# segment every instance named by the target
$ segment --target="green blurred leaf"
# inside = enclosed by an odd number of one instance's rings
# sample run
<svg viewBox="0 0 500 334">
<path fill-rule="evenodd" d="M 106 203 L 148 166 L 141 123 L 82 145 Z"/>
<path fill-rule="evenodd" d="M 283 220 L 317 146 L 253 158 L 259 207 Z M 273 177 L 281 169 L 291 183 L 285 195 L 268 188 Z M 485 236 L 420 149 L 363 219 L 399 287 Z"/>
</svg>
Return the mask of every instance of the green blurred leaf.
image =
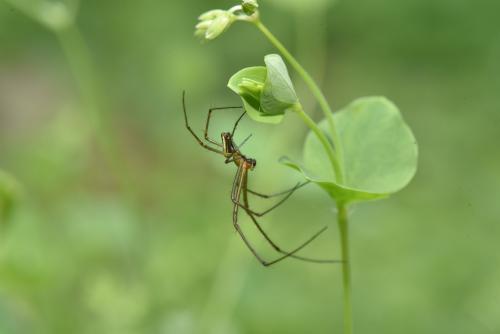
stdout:
<svg viewBox="0 0 500 334">
<path fill-rule="evenodd" d="M 250 117 L 257 122 L 277 124 L 282 121 L 283 115 L 271 115 L 265 114 L 261 111 L 260 100 L 260 93 L 248 88 L 248 83 L 251 82 L 258 84 L 264 85 L 266 80 L 267 73 L 267 69 L 261 65 L 256 67 L 251 67 L 245 68 L 239 71 L 230 78 L 228 83 L 228 87 L 242 98 L 245 109 Z"/>
<path fill-rule="evenodd" d="M 20 186 L 16 179 L 9 174 L 1 170 L 0 171 L 0 221 L 4 220 L 8 220 L 11 214 L 20 195 Z"/>
<path fill-rule="evenodd" d="M 309 133 L 305 142 L 303 157 L 304 161 L 303 165 L 292 161 L 287 158 L 282 158 L 282 163 L 299 171 L 308 179 L 316 183 L 329 193 L 337 201 L 349 202 L 382 198 L 398 191 L 408 184 L 416 172 L 417 164 L 417 146 L 416 141 L 410 129 L 406 124 L 396 106 L 388 100 L 382 97 L 367 97 L 358 99 L 339 112 L 334 114 L 334 118 L 343 147 L 345 180 L 344 184 L 340 184 L 336 181 L 327 156 L 322 146 L 313 133 Z M 320 128 L 329 136 L 327 123 L 324 119 L 320 124 Z"/>
<path fill-rule="evenodd" d="M 73 24 L 78 8 L 77 2 L 73 0 L 60 0 L 56 1 L 36 0 L 4 0 L 9 4 L 31 18 L 37 21 L 53 31 L 59 31 L 64 29 Z"/>
</svg>

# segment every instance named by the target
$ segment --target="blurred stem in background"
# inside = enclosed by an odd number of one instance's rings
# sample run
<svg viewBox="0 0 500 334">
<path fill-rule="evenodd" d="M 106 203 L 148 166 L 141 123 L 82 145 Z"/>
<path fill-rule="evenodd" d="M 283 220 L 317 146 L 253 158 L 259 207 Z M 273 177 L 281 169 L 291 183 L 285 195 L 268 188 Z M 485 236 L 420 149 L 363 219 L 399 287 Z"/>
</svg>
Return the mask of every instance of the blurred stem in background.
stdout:
<svg viewBox="0 0 500 334">
<path fill-rule="evenodd" d="M 86 112 L 88 121 L 92 127 L 109 169 L 116 182 L 123 192 L 132 207 L 136 207 L 134 197 L 134 190 L 126 166 L 119 152 L 116 142 L 113 137 L 114 131 L 104 117 L 103 98 L 100 93 L 100 84 L 92 60 L 91 54 L 78 27 L 74 22 L 79 8 L 79 0 L 71 0 L 56 2 L 25 0 L 3 0 L 7 3 L 51 31 L 57 38 L 70 67 L 81 95 L 83 107 Z"/>
<path fill-rule="evenodd" d="M 10 218 L 21 195 L 21 187 L 15 178 L 6 172 L 0 169 L 0 240 L 2 239 Z"/>
<path fill-rule="evenodd" d="M 111 171 L 120 187 L 127 195 L 129 201 L 134 202 L 134 188 L 130 181 L 131 180 L 121 154 L 119 154 L 117 145 L 112 135 L 114 131 L 108 124 L 103 115 L 101 107 L 103 103 L 98 89 L 99 85 L 91 59 L 90 53 L 78 28 L 73 23 L 65 29 L 59 30 L 55 32 L 76 80 L 88 113 L 88 118 L 96 132 L 97 137 Z"/>
</svg>

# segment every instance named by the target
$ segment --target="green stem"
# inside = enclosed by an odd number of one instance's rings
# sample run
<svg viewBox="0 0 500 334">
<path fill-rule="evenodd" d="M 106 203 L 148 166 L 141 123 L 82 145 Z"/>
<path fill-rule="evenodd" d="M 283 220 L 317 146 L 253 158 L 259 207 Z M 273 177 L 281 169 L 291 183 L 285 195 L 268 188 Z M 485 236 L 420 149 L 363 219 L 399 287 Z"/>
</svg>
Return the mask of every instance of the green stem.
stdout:
<svg viewBox="0 0 500 334">
<path fill-rule="evenodd" d="M 334 170 L 337 174 L 337 169 L 339 169 L 338 162 L 335 157 L 335 153 L 332 147 L 329 142 L 327 137 L 325 134 L 303 109 L 302 105 L 298 102 L 293 109 L 317 137 L 323 146 L 326 152 Z"/>
<path fill-rule="evenodd" d="M 347 208 L 345 204 L 341 202 L 337 203 L 338 215 L 338 222 L 340 234 L 341 246 L 341 256 L 343 261 L 343 276 L 344 298 L 344 334 L 352 334 L 353 330 L 352 314 L 351 291 L 350 265 L 349 252 L 348 220 L 347 213 Z"/>
<path fill-rule="evenodd" d="M 342 148 L 340 144 L 340 140 L 332 117 L 333 113 L 325 97 L 315 82 L 305 69 L 300 64 L 283 45 L 267 28 L 260 20 L 256 19 L 255 21 L 252 21 L 257 27 L 279 51 L 297 72 L 302 78 L 318 102 L 328 122 L 331 135 L 335 151 L 333 158 L 332 165 L 338 182 L 343 184 L 344 180 L 343 169 L 342 170 L 343 162 L 343 155 Z"/>
</svg>

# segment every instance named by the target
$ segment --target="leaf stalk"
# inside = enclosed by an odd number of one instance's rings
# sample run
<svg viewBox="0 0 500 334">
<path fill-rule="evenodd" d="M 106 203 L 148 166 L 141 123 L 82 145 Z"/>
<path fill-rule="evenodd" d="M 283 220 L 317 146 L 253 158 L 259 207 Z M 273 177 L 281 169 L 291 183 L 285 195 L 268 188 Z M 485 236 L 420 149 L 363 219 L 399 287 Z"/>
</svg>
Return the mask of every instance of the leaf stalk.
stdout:
<svg viewBox="0 0 500 334">
<path fill-rule="evenodd" d="M 335 172 L 336 180 L 340 183 L 344 183 L 343 162 L 343 156 L 342 147 L 340 144 L 340 139 L 333 120 L 333 113 L 324 95 L 310 75 L 300 64 L 286 48 L 269 30 L 258 18 L 256 20 L 252 21 L 256 26 L 264 35 L 278 50 L 290 64 L 304 81 L 318 102 L 328 122 L 334 153 L 332 157 L 332 166 Z M 318 138 L 323 142 L 316 131 L 314 131 Z M 329 150 L 326 152 L 330 155 Z M 332 146 L 329 142 L 328 146 Z"/>
</svg>

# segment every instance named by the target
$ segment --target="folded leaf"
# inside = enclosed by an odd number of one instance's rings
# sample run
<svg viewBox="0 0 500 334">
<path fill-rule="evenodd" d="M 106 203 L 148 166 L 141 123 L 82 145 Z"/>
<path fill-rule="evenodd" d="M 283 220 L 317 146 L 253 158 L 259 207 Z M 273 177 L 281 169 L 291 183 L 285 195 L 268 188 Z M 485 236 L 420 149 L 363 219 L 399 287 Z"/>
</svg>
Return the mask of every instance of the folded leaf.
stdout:
<svg viewBox="0 0 500 334">
<path fill-rule="evenodd" d="M 251 118 L 257 121 L 267 123 L 277 123 L 281 122 L 284 113 L 293 107 L 298 103 L 298 99 L 289 76 L 286 66 L 281 57 L 276 54 L 270 54 L 265 57 L 265 61 L 266 67 L 249 67 L 241 70 L 232 76 L 228 83 L 228 87 L 236 93 L 242 98 L 244 106 Z"/>
<path fill-rule="evenodd" d="M 288 109 L 298 102 L 298 99 L 294 89 L 285 64 L 280 56 L 276 54 L 266 55 L 264 60 L 267 68 L 267 74 L 265 83 L 261 98 L 261 105 L 264 113 L 269 114 L 283 114 Z"/>
<path fill-rule="evenodd" d="M 251 92 L 245 89 L 245 85 L 246 81 L 252 81 L 256 83 L 259 83 L 263 86 L 265 82 L 267 74 L 266 68 L 262 66 L 255 67 L 250 67 L 242 69 L 233 75 L 229 80 L 228 87 L 242 98 L 245 110 L 252 119 L 259 122 L 276 124 L 281 122 L 283 115 L 263 114 L 260 104 L 260 93 L 256 97 L 253 91 Z"/>
</svg>

